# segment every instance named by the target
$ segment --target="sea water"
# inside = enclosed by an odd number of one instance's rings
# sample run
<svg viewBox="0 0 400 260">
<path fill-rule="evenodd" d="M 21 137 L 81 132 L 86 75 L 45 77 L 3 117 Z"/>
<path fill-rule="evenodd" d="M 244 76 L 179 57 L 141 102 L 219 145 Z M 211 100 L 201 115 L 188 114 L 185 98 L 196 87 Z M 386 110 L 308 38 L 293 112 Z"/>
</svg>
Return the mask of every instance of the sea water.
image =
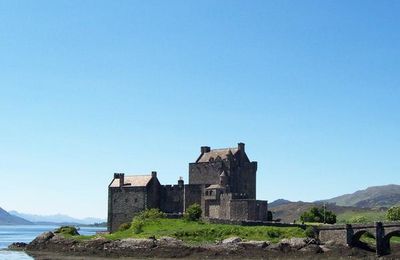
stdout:
<svg viewBox="0 0 400 260">
<path fill-rule="evenodd" d="M 21 225 L 15 226 L 9 225 L 11 226 L 0 226 L 0 260 L 10 259 L 11 260 L 17 260 L 34 259 L 23 252 L 5 250 L 11 243 L 16 242 L 23 242 L 28 243 L 34 239 L 38 235 L 42 233 L 47 231 L 51 231 L 55 230 L 59 226 L 41 225 Z M 79 233 L 82 235 L 92 235 L 99 231 L 103 231 L 107 228 L 103 227 L 80 227 Z"/>
</svg>

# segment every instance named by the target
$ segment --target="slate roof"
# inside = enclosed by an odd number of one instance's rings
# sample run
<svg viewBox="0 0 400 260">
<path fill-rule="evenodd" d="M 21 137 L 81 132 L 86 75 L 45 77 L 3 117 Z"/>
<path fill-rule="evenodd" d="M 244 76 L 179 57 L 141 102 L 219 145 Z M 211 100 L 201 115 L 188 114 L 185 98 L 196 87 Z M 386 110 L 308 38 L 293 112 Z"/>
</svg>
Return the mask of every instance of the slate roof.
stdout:
<svg viewBox="0 0 400 260">
<path fill-rule="evenodd" d="M 210 185 L 210 186 L 206 188 L 206 190 L 219 189 L 225 189 L 225 187 L 224 187 L 219 184 L 214 184 Z"/>
<path fill-rule="evenodd" d="M 133 176 L 125 176 L 124 179 L 124 187 L 130 187 L 128 186 L 137 187 L 146 187 L 152 178 L 152 176 L 150 175 L 135 175 Z M 120 179 L 116 178 L 111 182 L 110 187 L 119 187 L 120 185 Z"/>
<path fill-rule="evenodd" d="M 215 160 L 218 156 L 223 160 L 227 158 L 229 154 L 235 155 L 239 150 L 238 148 L 224 148 L 222 149 L 214 149 L 210 150 L 210 152 L 205 153 L 196 161 L 199 162 L 209 162 L 210 160 L 210 158 L 213 158 Z"/>
</svg>

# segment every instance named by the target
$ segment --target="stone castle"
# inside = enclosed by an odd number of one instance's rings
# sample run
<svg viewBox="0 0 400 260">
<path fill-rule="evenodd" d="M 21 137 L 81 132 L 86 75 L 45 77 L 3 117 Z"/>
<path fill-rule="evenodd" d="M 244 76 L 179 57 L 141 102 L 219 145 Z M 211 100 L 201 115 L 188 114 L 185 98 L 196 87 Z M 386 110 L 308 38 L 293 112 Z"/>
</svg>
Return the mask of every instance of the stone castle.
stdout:
<svg viewBox="0 0 400 260">
<path fill-rule="evenodd" d="M 257 162 L 250 161 L 245 151 L 245 144 L 240 142 L 236 148 L 212 149 L 207 146 L 201 147 L 201 153 L 195 162 L 189 164 L 189 184 L 184 184 L 183 180 L 179 179 L 177 185 L 161 185 L 157 177 L 157 173 L 153 172 L 149 175 L 139 175 L 127 176 L 123 173 L 115 173 L 113 179 L 108 188 L 108 231 L 113 232 L 117 230 L 122 223 L 130 222 L 138 212 L 151 208 L 158 208 L 165 213 L 180 214 L 184 212 L 187 207 L 195 203 L 201 205 L 203 217 L 208 218 L 228 220 L 246 220 L 263 221 L 267 220 L 268 201 L 256 200 L 256 180 Z"/>
</svg>

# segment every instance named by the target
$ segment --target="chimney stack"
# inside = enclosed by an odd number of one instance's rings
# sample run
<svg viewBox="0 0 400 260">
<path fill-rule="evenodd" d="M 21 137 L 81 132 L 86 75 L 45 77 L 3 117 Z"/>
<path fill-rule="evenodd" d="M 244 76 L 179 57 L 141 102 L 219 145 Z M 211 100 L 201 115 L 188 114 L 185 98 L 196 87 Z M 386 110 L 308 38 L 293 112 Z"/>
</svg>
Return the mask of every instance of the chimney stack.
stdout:
<svg viewBox="0 0 400 260">
<path fill-rule="evenodd" d="M 243 151 L 241 152 L 245 152 L 245 144 L 241 142 L 239 143 L 238 144 L 238 150 Z"/>
<path fill-rule="evenodd" d="M 120 187 L 124 186 L 124 173 L 114 173 L 114 179 L 119 179 L 119 185 Z"/>
<path fill-rule="evenodd" d="M 151 174 L 152 177 L 156 178 L 157 176 L 157 172 L 156 171 L 152 171 Z"/>
<path fill-rule="evenodd" d="M 210 152 L 210 147 L 208 146 L 202 146 L 201 148 L 201 152 L 202 154 Z"/>
</svg>

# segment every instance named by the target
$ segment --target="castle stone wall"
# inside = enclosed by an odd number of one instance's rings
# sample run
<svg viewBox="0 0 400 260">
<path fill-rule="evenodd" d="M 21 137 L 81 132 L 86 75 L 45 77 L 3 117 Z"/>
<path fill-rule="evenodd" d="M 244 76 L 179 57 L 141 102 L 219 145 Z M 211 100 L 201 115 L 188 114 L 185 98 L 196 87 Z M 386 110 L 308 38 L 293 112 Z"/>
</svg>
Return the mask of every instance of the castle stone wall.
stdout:
<svg viewBox="0 0 400 260">
<path fill-rule="evenodd" d="M 169 213 L 183 213 L 184 195 L 184 186 L 174 185 L 163 185 L 161 189 L 160 205 L 160 209 L 164 212 Z"/>
<path fill-rule="evenodd" d="M 146 208 L 147 203 L 146 188 L 144 187 L 139 187 L 121 188 L 109 188 L 109 195 L 108 226 L 108 230 L 112 232 L 116 231 L 122 223 L 130 222 L 135 215 Z"/>
<path fill-rule="evenodd" d="M 189 166 L 189 184 L 203 184 L 208 185 L 216 183 L 219 183 L 221 171 L 224 169 L 222 161 L 215 161 L 217 162 L 197 163 L 190 163 Z"/>
</svg>

